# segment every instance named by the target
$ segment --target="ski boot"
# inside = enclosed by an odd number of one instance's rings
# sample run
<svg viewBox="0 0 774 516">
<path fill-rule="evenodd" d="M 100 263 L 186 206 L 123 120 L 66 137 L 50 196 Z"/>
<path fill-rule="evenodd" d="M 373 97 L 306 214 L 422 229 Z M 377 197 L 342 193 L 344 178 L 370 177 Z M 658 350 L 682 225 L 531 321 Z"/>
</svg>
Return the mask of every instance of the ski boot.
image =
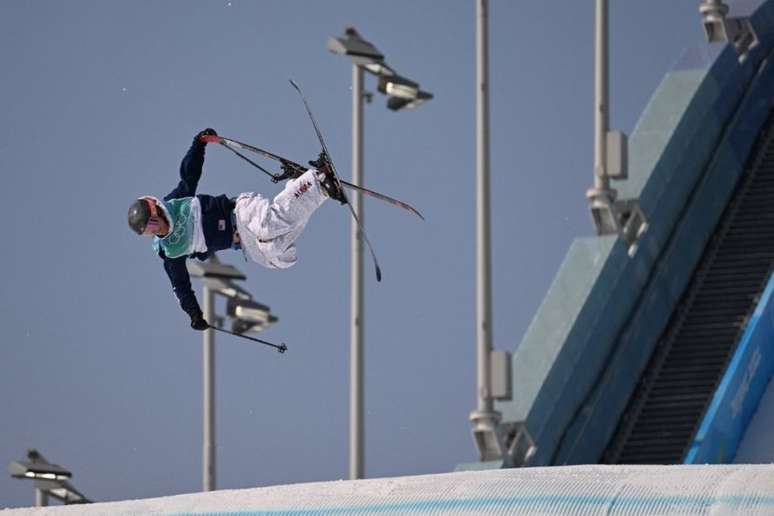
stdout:
<svg viewBox="0 0 774 516">
<path fill-rule="evenodd" d="M 321 153 L 318 159 L 309 161 L 309 164 L 315 168 L 318 172 L 318 179 L 328 197 L 338 201 L 342 205 L 347 204 L 347 200 L 343 192 L 342 186 L 333 172 L 327 159 L 325 154 Z"/>
</svg>

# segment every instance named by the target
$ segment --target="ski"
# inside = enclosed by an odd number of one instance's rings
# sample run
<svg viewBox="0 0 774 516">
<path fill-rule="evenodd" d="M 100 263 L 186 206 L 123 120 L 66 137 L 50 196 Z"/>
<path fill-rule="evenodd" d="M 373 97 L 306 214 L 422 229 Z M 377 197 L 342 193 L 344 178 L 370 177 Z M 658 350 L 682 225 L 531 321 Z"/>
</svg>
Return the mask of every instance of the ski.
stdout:
<svg viewBox="0 0 774 516">
<path fill-rule="evenodd" d="M 294 178 L 300 176 L 308 169 L 293 161 L 258 147 L 224 137 L 212 135 L 201 136 L 202 141 L 209 143 L 219 143 L 253 166 L 270 176 L 273 182 Z M 422 219 L 425 220 L 422 214 L 410 204 L 387 195 L 346 181 L 339 178 L 341 185 L 349 189 L 360 191 L 364 194 L 410 212 Z M 248 151 L 279 162 L 283 170 L 283 174 L 274 174 L 245 156 L 238 151 Z"/>
<path fill-rule="evenodd" d="M 364 194 L 383 201 L 406 210 L 414 214 L 423 220 L 425 220 L 422 214 L 412 206 L 407 203 L 386 195 L 352 183 L 341 179 L 338 179 L 342 186 L 350 189 L 359 191 Z"/>
<path fill-rule="evenodd" d="M 328 163 L 335 179 L 341 184 L 340 179 L 316 120 L 306 99 L 298 84 L 293 79 L 288 80 L 298 93 L 303 103 L 310 120 L 311 121 L 320 144 L 324 157 Z M 374 263 L 377 281 L 381 282 L 381 270 L 374 250 L 360 221 L 351 204 L 344 193 L 345 200 L 358 229 L 358 233 L 363 239 L 367 245 Z"/>
</svg>

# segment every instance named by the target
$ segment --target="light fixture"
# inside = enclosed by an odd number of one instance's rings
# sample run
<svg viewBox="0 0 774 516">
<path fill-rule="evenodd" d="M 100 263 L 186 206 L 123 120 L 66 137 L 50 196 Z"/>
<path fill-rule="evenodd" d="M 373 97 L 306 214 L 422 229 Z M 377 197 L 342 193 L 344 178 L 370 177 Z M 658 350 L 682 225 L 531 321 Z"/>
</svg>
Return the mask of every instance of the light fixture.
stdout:
<svg viewBox="0 0 774 516">
<path fill-rule="evenodd" d="M 71 472 L 60 466 L 55 464 L 48 463 L 35 449 L 28 451 L 28 455 L 29 461 L 12 461 L 9 465 L 9 471 L 12 477 L 17 478 L 41 479 L 50 480 L 65 480 L 71 478 Z"/>
<path fill-rule="evenodd" d="M 35 480 L 37 506 L 46 506 L 48 502 L 48 497 L 52 496 L 66 504 L 92 503 L 66 480 L 72 478 L 72 473 L 68 470 L 59 465 L 50 463 L 36 449 L 28 449 L 27 454 L 27 461 L 18 460 L 9 463 L 9 472 L 13 478 Z"/>
<path fill-rule="evenodd" d="M 226 311 L 228 316 L 234 319 L 232 326 L 232 330 L 236 333 L 244 333 L 248 331 L 259 332 L 266 328 L 267 326 L 276 322 L 278 318 L 270 313 L 270 307 L 251 300 L 229 299 L 227 302 Z"/>
<path fill-rule="evenodd" d="M 758 37 L 749 17 L 728 17 L 729 7 L 721 0 L 704 0 L 699 7 L 699 11 L 702 16 L 702 21 L 705 34 L 709 43 L 722 42 L 728 42 L 733 45 L 740 62 L 744 61 L 749 51 L 756 47 L 759 42 Z"/>
<path fill-rule="evenodd" d="M 363 39 L 354 27 L 346 27 L 344 37 L 333 37 L 328 39 L 328 50 L 334 53 L 349 56 L 352 60 L 353 64 L 376 76 L 378 80 L 377 90 L 388 96 L 387 107 L 394 111 L 405 108 L 415 108 L 433 98 L 432 94 L 420 90 L 420 84 L 400 75 L 384 61 L 384 55 L 371 43 Z"/>
<path fill-rule="evenodd" d="M 245 280 L 246 276 L 240 271 L 233 266 L 209 259 L 208 261 L 190 260 L 186 260 L 186 266 L 190 274 L 195 277 L 208 278 L 217 278 L 237 280 Z"/>
<path fill-rule="evenodd" d="M 372 74 L 379 76 L 391 76 L 397 74 L 390 66 L 383 62 L 371 62 L 366 64 L 362 65 L 366 70 Z"/>
<path fill-rule="evenodd" d="M 377 63 L 382 63 L 384 59 L 384 55 L 372 44 L 361 37 L 354 27 L 349 26 L 345 30 L 345 37 L 333 37 L 328 40 L 328 48 L 330 51 L 338 54 L 350 56 L 356 64 L 364 66 Z"/>
<path fill-rule="evenodd" d="M 412 100 L 417 98 L 419 93 L 419 84 L 416 82 L 396 74 L 391 76 L 380 76 L 377 89 L 381 92 L 390 96 L 405 99 Z"/>
<path fill-rule="evenodd" d="M 419 106 L 425 102 L 433 98 L 433 95 L 427 92 L 420 90 L 415 98 L 409 99 L 393 96 L 389 97 L 386 104 L 389 109 L 395 111 L 402 109 L 413 109 Z"/>
</svg>

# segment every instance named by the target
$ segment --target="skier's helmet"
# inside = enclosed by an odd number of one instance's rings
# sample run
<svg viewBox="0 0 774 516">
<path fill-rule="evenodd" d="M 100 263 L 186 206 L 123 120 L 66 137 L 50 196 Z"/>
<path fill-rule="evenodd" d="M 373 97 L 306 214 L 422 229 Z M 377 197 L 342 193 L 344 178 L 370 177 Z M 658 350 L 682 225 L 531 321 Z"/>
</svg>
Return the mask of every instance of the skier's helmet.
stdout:
<svg viewBox="0 0 774 516">
<path fill-rule="evenodd" d="M 155 197 L 149 196 L 145 196 L 137 199 L 130 205 L 128 213 L 128 223 L 130 228 L 139 235 L 146 234 L 146 230 L 150 232 L 159 227 L 162 214 L 159 205 L 159 201 Z"/>
</svg>

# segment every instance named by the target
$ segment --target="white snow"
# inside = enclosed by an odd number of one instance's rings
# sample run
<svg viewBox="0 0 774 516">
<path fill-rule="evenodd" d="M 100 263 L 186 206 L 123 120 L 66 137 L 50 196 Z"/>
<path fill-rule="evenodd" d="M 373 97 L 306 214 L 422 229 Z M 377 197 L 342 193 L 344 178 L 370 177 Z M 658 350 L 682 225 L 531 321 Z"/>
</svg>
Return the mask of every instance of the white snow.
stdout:
<svg viewBox="0 0 774 516">
<path fill-rule="evenodd" d="M 211 515 L 305 514 L 493 514 L 631 515 L 642 514 L 774 514 L 774 465 L 607 466 L 593 465 L 560 467 L 457 472 L 444 474 L 349 481 L 320 482 L 239 490 L 229 490 L 132 501 L 0 511 L 1 516 L 28 516 L 109 515 L 113 516 L 206 514 Z"/>
</svg>

